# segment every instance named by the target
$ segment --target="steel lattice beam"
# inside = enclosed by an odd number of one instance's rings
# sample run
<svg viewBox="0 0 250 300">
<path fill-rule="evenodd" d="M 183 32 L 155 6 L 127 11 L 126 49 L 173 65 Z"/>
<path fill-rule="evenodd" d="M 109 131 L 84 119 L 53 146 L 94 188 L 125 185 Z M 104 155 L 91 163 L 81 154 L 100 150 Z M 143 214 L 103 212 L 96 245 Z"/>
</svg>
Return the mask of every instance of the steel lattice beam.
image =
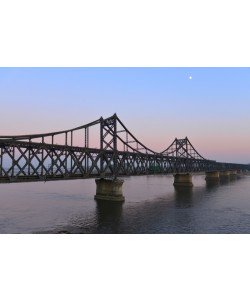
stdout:
<svg viewBox="0 0 250 300">
<path fill-rule="evenodd" d="M 187 138 L 183 139 L 176 139 L 167 149 L 160 153 L 155 152 L 144 145 L 130 132 L 115 114 L 111 117 L 106 119 L 101 118 L 93 122 L 73 129 L 57 132 L 43 134 L 39 134 L 16 136 L 0 136 L 0 182 L 48 180 L 68 179 L 98 177 L 112 177 L 134 175 L 161 174 L 184 172 L 200 172 L 218 170 L 250 170 L 250 166 L 242 164 L 222 163 L 206 159 L 200 155 Z M 94 126 L 100 126 L 100 148 L 90 148 L 90 129 Z M 83 146 L 74 146 L 74 133 L 83 129 Z M 64 141 L 58 145 L 55 142 L 55 138 L 60 135 L 64 137 Z M 120 142 L 121 148 L 117 147 Z"/>
</svg>

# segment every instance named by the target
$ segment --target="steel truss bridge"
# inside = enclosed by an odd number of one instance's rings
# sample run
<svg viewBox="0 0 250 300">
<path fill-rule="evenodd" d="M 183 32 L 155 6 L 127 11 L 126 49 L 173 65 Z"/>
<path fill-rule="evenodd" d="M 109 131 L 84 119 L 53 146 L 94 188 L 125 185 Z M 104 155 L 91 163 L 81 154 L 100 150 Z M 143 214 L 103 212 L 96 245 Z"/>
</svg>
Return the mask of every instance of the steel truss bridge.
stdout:
<svg viewBox="0 0 250 300">
<path fill-rule="evenodd" d="M 250 170 L 250 165 L 227 163 L 223 163 L 206 159 L 197 152 L 187 137 L 183 139 L 175 139 L 169 147 L 160 153 L 151 150 L 142 143 L 129 131 L 115 113 L 113 116 L 105 119 L 101 117 L 100 119 L 73 129 L 42 134 L 37 134 L 10 136 L 0 136 L 0 182 L 43 181 L 49 180 L 72 179 L 98 177 L 110 177 L 155 174 L 182 173 L 231 170 Z M 91 140 L 100 145 L 99 148 L 89 146 Z"/>
</svg>

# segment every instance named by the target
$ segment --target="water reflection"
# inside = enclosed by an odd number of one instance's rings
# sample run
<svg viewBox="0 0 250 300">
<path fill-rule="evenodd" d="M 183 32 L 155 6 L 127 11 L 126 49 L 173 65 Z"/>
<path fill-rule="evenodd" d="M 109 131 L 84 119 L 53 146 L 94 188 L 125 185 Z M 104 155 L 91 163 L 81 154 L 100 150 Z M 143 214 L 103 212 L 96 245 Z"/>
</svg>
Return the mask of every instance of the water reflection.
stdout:
<svg viewBox="0 0 250 300">
<path fill-rule="evenodd" d="M 175 203 L 176 207 L 181 208 L 185 208 L 190 207 L 192 206 L 193 196 L 193 188 L 191 187 L 179 187 L 175 186 Z"/>
<path fill-rule="evenodd" d="M 194 176 L 193 180 L 194 184 L 193 188 L 173 187 L 172 177 L 156 176 L 149 177 L 135 177 L 126 179 L 124 186 L 124 194 L 127 200 L 123 203 L 105 202 L 95 202 L 93 198 L 96 188 L 93 181 L 83 181 L 52 182 L 45 185 L 29 183 L 21 185 L 17 184 L 1 186 L 0 209 L 0 233 L 28 233 L 32 232 L 55 233 L 180 233 L 250 233 L 250 204 L 249 200 L 250 188 L 250 178 L 245 176 L 240 180 L 233 178 L 216 182 L 205 182 L 204 176 Z"/>
<path fill-rule="evenodd" d="M 220 181 L 219 179 L 217 180 L 210 180 L 212 181 L 207 180 L 206 183 L 206 188 L 208 191 L 212 191 L 216 189 L 220 186 Z"/>
<path fill-rule="evenodd" d="M 122 215 L 122 208 L 123 204 L 122 202 L 108 201 L 96 201 L 97 205 L 96 204 L 97 228 L 98 232 L 103 233 L 107 232 L 108 233 L 118 233 L 119 231 L 119 227 Z"/>
<path fill-rule="evenodd" d="M 230 183 L 230 177 L 228 176 L 222 176 L 224 177 L 220 177 L 220 184 L 222 185 Z"/>
</svg>

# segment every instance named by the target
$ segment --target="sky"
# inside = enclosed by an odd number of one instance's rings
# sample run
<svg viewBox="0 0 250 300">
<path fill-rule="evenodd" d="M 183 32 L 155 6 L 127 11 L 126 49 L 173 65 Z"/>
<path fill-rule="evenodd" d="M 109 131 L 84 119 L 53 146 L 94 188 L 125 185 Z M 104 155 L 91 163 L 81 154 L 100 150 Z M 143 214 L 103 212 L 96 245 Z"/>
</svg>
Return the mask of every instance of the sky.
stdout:
<svg viewBox="0 0 250 300">
<path fill-rule="evenodd" d="M 95 120 L 102 116 L 108 117 L 116 113 L 129 130 L 144 144 L 155 151 L 161 151 L 171 144 L 175 137 L 180 138 L 188 137 L 196 149 L 206 158 L 224 162 L 250 163 L 250 68 L 0 68 L 0 100 L 1 106 L 0 135 L 12 135 L 28 133 L 38 133 L 69 129 Z"/>
</svg>

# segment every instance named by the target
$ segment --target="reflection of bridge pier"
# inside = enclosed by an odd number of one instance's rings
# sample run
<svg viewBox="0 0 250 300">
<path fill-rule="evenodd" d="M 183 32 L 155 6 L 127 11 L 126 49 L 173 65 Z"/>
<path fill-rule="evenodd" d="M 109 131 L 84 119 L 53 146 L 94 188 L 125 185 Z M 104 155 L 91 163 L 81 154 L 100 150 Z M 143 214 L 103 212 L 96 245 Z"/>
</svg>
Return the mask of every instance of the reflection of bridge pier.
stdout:
<svg viewBox="0 0 250 300">
<path fill-rule="evenodd" d="M 219 178 L 218 180 L 206 180 L 206 188 L 209 190 L 214 190 L 214 188 L 219 187 L 221 182 L 220 182 Z"/>
<path fill-rule="evenodd" d="M 123 203 L 118 201 L 101 201 L 97 200 L 97 205 L 96 209 L 97 209 L 96 213 L 97 219 L 98 232 L 110 232 L 110 228 L 113 233 L 118 233 L 119 231 L 119 227 L 122 214 L 122 209 Z"/>
<path fill-rule="evenodd" d="M 193 191 L 194 190 L 190 188 L 186 188 L 182 186 L 176 186 L 176 185 L 174 186 L 175 190 L 175 198 L 176 206 L 181 208 L 188 207 L 192 205 Z"/>
</svg>

